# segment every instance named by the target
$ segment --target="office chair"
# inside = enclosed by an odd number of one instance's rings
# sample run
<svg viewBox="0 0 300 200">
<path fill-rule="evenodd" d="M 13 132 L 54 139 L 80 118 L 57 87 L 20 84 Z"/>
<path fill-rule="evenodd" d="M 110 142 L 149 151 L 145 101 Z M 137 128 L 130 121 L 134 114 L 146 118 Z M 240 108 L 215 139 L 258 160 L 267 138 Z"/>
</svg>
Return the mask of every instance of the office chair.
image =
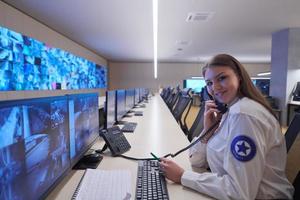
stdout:
<svg viewBox="0 0 300 200">
<path fill-rule="evenodd" d="M 163 88 L 160 94 L 161 97 L 163 98 L 165 94 L 167 89 L 165 88 Z"/>
<path fill-rule="evenodd" d="M 191 93 L 192 89 L 190 88 L 184 88 L 181 92 L 182 95 L 186 96 L 190 96 L 191 98 Z"/>
<path fill-rule="evenodd" d="M 177 90 L 174 96 L 173 97 L 172 101 L 170 102 L 168 106 L 171 111 L 172 111 L 174 107 L 177 102 L 179 97 L 181 94 L 181 92 L 179 88 L 177 88 Z"/>
<path fill-rule="evenodd" d="M 179 121 L 181 121 L 182 115 L 185 110 L 190 103 L 191 105 L 192 98 L 190 96 L 180 95 L 180 96 L 176 105 L 172 113 L 177 122 L 178 122 L 182 123 Z"/>
<path fill-rule="evenodd" d="M 173 88 L 172 87 L 168 87 L 166 94 L 166 96 L 165 94 L 163 99 L 165 102 L 165 104 L 167 100 L 170 96 L 171 94 L 172 96 L 172 92 Z"/>
<path fill-rule="evenodd" d="M 188 130 L 187 128 L 185 133 L 187 136 L 189 141 L 192 141 L 193 138 L 199 136 L 202 131 L 204 127 L 204 116 L 205 106 L 205 102 L 202 102 L 200 106 L 199 112 L 198 113 L 190 129 Z"/>
<path fill-rule="evenodd" d="M 300 199 L 300 171 L 299 171 L 296 177 L 293 182 L 294 190 L 295 188 L 293 199 Z"/>
<path fill-rule="evenodd" d="M 295 115 L 285 134 L 285 136 L 287 152 L 289 151 L 297 136 L 300 131 L 300 113 L 295 113 Z"/>
<path fill-rule="evenodd" d="M 170 95 L 168 97 L 165 102 L 166 102 L 167 106 L 168 106 L 168 108 L 171 103 L 176 94 L 176 90 L 177 89 L 173 88 Z"/>
<path fill-rule="evenodd" d="M 300 120 L 300 113 L 296 113 L 285 134 L 285 136 L 287 152 L 290 150 L 297 137 L 297 136 L 300 131 L 300 124 L 299 126 Z M 297 175 L 293 182 L 293 185 L 295 189 L 294 196 L 293 198 L 296 199 L 300 199 L 300 171 L 298 171 Z M 297 152 L 293 152 L 296 153 L 297 155 Z"/>
<path fill-rule="evenodd" d="M 161 96 L 163 100 L 166 98 L 168 92 L 168 88 L 164 88 L 162 92 L 162 95 Z"/>
</svg>

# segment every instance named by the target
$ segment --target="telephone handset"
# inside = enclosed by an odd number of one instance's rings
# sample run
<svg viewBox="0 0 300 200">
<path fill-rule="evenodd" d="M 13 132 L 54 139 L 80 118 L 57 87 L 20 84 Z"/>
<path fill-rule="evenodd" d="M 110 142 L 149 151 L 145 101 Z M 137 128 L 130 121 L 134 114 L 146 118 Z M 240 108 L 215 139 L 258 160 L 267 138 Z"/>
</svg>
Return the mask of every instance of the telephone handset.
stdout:
<svg viewBox="0 0 300 200">
<path fill-rule="evenodd" d="M 202 91 L 202 94 L 201 95 L 204 101 L 211 100 L 213 100 L 217 106 L 217 108 L 220 112 L 222 114 L 226 113 L 228 109 L 227 104 L 222 103 L 213 98 L 208 92 L 206 86 L 205 86 Z"/>
<path fill-rule="evenodd" d="M 216 105 L 217 105 L 217 108 L 220 112 L 222 114 L 226 113 L 228 109 L 227 104 L 222 103 L 218 101 L 216 99 L 214 100 Z"/>
<path fill-rule="evenodd" d="M 113 156 L 121 155 L 122 154 L 130 149 L 131 147 L 129 143 L 123 133 L 118 126 L 114 126 L 112 127 L 107 129 L 107 131 L 103 132 L 102 131 L 102 136 L 104 139 Z"/>
</svg>

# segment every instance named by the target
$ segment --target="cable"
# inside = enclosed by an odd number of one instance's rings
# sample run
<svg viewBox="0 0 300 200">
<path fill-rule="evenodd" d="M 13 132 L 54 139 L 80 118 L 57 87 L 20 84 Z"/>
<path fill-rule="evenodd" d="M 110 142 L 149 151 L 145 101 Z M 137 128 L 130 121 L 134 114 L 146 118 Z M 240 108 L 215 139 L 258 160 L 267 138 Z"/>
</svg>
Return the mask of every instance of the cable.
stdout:
<svg viewBox="0 0 300 200">
<path fill-rule="evenodd" d="M 167 154 L 164 156 L 162 157 L 166 158 L 170 156 L 173 158 L 174 157 L 175 157 L 181 153 L 185 151 L 193 146 L 204 138 L 205 138 L 208 133 L 210 133 L 211 129 L 212 130 L 220 123 L 221 119 L 220 119 L 216 121 L 205 133 L 193 142 L 186 147 L 176 152 L 175 154 L 170 154 L 172 153 Z"/>
<path fill-rule="evenodd" d="M 123 155 L 116 155 L 116 157 L 121 157 L 126 159 L 139 161 L 140 160 L 158 160 L 154 158 L 136 158 Z"/>
<path fill-rule="evenodd" d="M 169 153 L 162 157 L 166 158 L 169 157 L 175 158 L 173 157 L 175 157 L 181 153 L 185 151 L 193 146 L 204 138 L 205 138 L 208 133 L 209 133 L 220 123 L 221 119 L 217 120 L 205 133 L 204 131 L 204 134 L 184 148 L 178 151 L 174 154 Z M 135 160 L 158 160 L 155 158 L 136 158 L 123 155 L 117 155 L 117 157 L 122 157 L 126 159 Z"/>
</svg>

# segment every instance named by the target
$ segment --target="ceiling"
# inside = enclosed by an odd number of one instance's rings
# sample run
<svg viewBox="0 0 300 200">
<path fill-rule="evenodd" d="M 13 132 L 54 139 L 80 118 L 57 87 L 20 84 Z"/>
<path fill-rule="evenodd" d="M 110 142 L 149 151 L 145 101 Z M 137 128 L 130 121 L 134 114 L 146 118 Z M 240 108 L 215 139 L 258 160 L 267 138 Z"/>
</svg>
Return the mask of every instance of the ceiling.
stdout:
<svg viewBox="0 0 300 200">
<path fill-rule="evenodd" d="M 203 62 L 213 55 L 219 53 L 228 53 L 233 55 L 243 62 L 270 62 L 272 33 L 283 29 L 300 27 L 300 0 L 158 0 L 158 61 L 163 62 Z M 133 61 L 152 62 L 153 55 L 152 0 L 53 0 L 49 1 L 33 0 L 2 0 L 67 37 L 111 61 Z M 190 12 L 209 12 L 213 15 L 206 20 L 186 22 Z"/>
</svg>

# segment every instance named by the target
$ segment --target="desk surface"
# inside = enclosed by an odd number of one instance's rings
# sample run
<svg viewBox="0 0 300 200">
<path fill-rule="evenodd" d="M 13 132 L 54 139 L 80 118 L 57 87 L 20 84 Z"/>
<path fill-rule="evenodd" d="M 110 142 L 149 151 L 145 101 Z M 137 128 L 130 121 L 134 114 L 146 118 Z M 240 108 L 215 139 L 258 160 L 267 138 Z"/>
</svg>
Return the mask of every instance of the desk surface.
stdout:
<svg viewBox="0 0 300 200">
<path fill-rule="evenodd" d="M 168 153 L 174 153 L 189 144 L 189 142 L 177 123 L 169 110 L 159 95 L 156 95 L 150 99 L 148 104 L 146 104 L 146 108 L 142 108 L 136 109 L 143 111 L 143 116 L 135 116 L 122 119 L 125 121 L 137 122 L 138 124 L 134 133 L 124 133 L 132 147 L 129 151 L 124 154 L 128 156 L 144 158 L 145 157 L 151 157 L 150 151 L 159 156 L 162 156 Z M 56 199 L 60 200 L 71 199 L 73 193 L 83 174 L 84 170 L 72 170 L 48 196 L 47 199 Z M 103 169 L 107 170 L 116 169 L 126 169 L 131 171 L 132 179 L 132 193 L 135 197 L 137 168 L 137 161 L 125 160 L 127 159 L 116 157 L 111 157 L 109 151 L 104 157 L 97 169 Z M 211 199 L 203 194 L 197 192 L 178 184 L 168 181 L 167 185 L 170 199 Z M 191 169 L 188 158 L 188 152 L 184 152 L 173 159 L 185 169 Z M 95 149 L 100 149 L 104 144 L 103 140 L 99 139 L 92 148 Z"/>
<path fill-rule="evenodd" d="M 295 101 L 291 100 L 288 104 L 295 105 L 300 105 L 300 101 Z"/>
</svg>

